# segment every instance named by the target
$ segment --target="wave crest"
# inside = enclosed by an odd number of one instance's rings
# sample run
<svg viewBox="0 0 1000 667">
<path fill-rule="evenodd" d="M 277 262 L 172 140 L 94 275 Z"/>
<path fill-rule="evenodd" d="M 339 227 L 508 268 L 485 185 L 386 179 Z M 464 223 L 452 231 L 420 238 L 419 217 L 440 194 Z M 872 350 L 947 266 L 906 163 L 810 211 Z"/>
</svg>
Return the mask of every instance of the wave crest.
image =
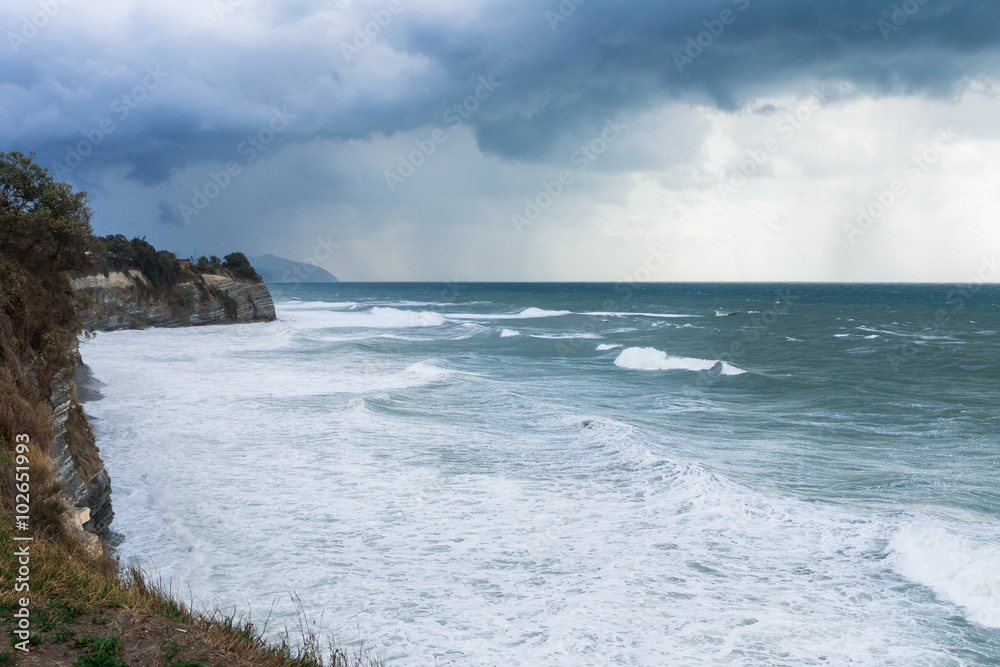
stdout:
<svg viewBox="0 0 1000 667">
<path fill-rule="evenodd" d="M 373 307 L 370 314 L 379 320 L 379 324 L 383 326 L 439 326 L 445 324 L 446 318 L 441 314 L 430 311 L 416 311 L 402 310 L 390 307 Z"/>
<path fill-rule="evenodd" d="M 653 348 L 644 348 L 630 347 L 622 351 L 614 362 L 618 367 L 634 370 L 672 370 L 705 371 L 720 367 L 721 373 L 725 375 L 741 375 L 746 371 L 724 361 L 671 356 L 660 350 Z"/>
<path fill-rule="evenodd" d="M 901 528 L 892 538 L 888 547 L 896 554 L 895 570 L 905 577 L 930 588 L 940 597 L 964 608 L 970 621 L 986 627 L 1000 628 L 1000 545 L 986 543 L 956 534 L 930 523 L 919 523 Z"/>
</svg>

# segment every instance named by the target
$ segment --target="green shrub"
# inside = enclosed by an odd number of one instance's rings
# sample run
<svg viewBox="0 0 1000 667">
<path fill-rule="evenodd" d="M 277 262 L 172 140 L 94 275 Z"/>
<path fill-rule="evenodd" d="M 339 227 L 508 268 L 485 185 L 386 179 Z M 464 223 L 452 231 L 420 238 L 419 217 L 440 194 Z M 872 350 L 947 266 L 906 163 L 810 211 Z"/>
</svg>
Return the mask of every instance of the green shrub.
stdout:
<svg viewBox="0 0 1000 667">
<path fill-rule="evenodd" d="M 246 256 L 241 252 L 234 252 L 225 256 L 222 266 L 238 277 L 260 281 L 260 277 L 255 271 Z"/>
<path fill-rule="evenodd" d="M 121 646 L 121 641 L 117 638 L 93 636 L 77 638 L 73 643 L 74 648 L 83 648 L 95 655 L 107 655 L 112 656 L 116 655 Z"/>
</svg>

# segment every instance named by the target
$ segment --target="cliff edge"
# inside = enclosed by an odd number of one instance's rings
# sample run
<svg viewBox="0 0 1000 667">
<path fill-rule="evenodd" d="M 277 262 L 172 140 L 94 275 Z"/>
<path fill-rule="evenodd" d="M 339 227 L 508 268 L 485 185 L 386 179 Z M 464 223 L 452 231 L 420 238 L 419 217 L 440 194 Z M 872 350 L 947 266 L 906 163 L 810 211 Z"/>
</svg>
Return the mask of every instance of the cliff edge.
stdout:
<svg viewBox="0 0 1000 667">
<path fill-rule="evenodd" d="M 176 284 L 160 289 L 153 289 L 139 270 L 77 276 L 70 281 L 77 302 L 77 316 L 84 332 L 271 321 L 275 319 L 274 304 L 264 282 L 235 276 L 223 268 L 208 273 L 185 270 Z M 52 439 L 49 455 L 54 474 L 62 489 L 62 495 L 70 509 L 67 519 L 71 529 L 90 551 L 100 553 L 101 545 L 95 536 L 106 538 L 114 515 L 111 502 L 111 484 L 100 457 L 92 429 L 77 396 L 76 378 L 87 371 L 75 344 L 71 352 L 72 364 L 56 378 L 50 399 Z"/>
<path fill-rule="evenodd" d="M 272 298 L 264 282 L 238 277 L 222 268 L 210 273 L 203 273 L 185 270 L 181 282 L 164 289 L 154 289 L 139 270 L 79 276 L 72 279 L 72 286 L 78 301 L 77 315 L 84 331 L 108 331 L 154 327 L 173 327 L 272 321 L 276 319 Z"/>
</svg>

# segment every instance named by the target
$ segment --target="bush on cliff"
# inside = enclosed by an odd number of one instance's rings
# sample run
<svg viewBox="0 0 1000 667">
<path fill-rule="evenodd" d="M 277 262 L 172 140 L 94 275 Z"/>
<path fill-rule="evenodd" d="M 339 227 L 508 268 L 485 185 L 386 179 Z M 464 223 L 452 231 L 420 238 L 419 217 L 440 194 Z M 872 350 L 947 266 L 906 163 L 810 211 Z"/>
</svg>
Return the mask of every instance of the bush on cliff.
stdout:
<svg viewBox="0 0 1000 667">
<path fill-rule="evenodd" d="M 70 186 L 55 182 L 47 171 L 35 164 L 32 156 L 15 152 L 0 152 L 0 395 L 0 472 L 3 476 L 0 502 L 5 530 L 13 514 L 12 456 L 16 435 L 27 433 L 36 449 L 30 467 L 32 484 L 30 524 L 40 538 L 56 538 L 62 535 L 62 499 L 44 458 L 52 439 L 49 402 L 56 380 L 71 367 L 71 353 L 79 328 L 68 272 L 87 270 L 91 265 L 91 255 L 96 245 L 90 229 L 90 212 L 85 192 L 74 192 Z"/>
<path fill-rule="evenodd" d="M 260 276 L 255 271 L 248 259 L 242 252 L 234 252 L 225 256 L 222 266 L 230 271 L 238 277 L 258 281 L 262 280 Z"/>
<path fill-rule="evenodd" d="M 145 278 L 149 287 L 158 290 L 172 286 L 192 278 L 181 267 L 174 254 L 168 251 L 158 250 L 143 237 L 135 237 L 130 240 L 124 235 L 117 234 L 98 238 L 98 254 L 95 260 L 98 270 L 126 272 L 130 270 L 139 270 Z M 260 281 L 259 277 L 244 254 L 240 252 L 233 252 L 221 260 L 215 256 L 199 258 L 190 268 L 197 274 L 204 273 L 217 273 L 220 268 L 229 271 L 234 277 Z"/>
<path fill-rule="evenodd" d="M 177 284 L 182 276 L 182 270 L 173 253 L 163 250 L 157 251 L 155 247 L 146 241 L 145 237 L 128 240 L 123 234 L 105 236 L 99 239 L 103 247 L 103 261 L 102 268 L 118 271 L 138 270 L 145 276 L 149 285 L 155 289 L 164 288 Z"/>
</svg>

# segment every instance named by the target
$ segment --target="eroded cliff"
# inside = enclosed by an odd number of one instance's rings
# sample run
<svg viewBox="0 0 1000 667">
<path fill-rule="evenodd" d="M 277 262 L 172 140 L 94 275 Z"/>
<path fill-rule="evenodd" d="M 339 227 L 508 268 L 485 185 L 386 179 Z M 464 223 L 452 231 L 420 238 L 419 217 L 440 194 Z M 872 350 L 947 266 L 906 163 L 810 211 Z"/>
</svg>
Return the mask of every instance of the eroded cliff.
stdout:
<svg viewBox="0 0 1000 667">
<path fill-rule="evenodd" d="M 80 304 L 78 315 L 84 331 L 107 331 L 153 327 L 172 327 L 268 321 L 275 320 L 274 304 L 265 283 L 237 277 L 222 269 L 212 273 L 185 272 L 184 280 L 166 289 L 152 289 L 139 271 L 115 272 L 73 278 L 72 285 Z"/>
<path fill-rule="evenodd" d="M 78 302 L 77 313 L 84 332 L 271 321 L 275 319 L 274 306 L 269 291 L 263 282 L 239 278 L 224 270 L 211 273 L 186 272 L 182 282 L 162 290 L 151 289 L 140 271 L 79 276 L 71 281 Z M 102 462 L 92 429 L 78 398 L 78 382 L 89 374 L 75 345 L 72 351 L 73 364 L 56 378 L 50 398 L 52 441 L 49 451 L 50 464 L 68 510 L 67 526 L 91 552 L 99 554 L 103 547 L 99 538 L 107 538 L 113 515 L 110 480 Z"/>
<path fill-rule="evenodd" d="M 52 437 L 49 453 L 50 466 L 55 479 L 59 484 L 67 508 L 66 525 L 93 555 L 98 555 L 103 550 L 99 538 L 106 538 L 114 515 L 111 502 L 111 486 L 96 444 L 93 431 L 77 396 L 76 376 L 84 369 L 78 350 L 73 349 L 74 365 L 59 376 L 53 386 L 53 392 L 49 400 L 52 411 L 50 418 Z"/>
</svg>

